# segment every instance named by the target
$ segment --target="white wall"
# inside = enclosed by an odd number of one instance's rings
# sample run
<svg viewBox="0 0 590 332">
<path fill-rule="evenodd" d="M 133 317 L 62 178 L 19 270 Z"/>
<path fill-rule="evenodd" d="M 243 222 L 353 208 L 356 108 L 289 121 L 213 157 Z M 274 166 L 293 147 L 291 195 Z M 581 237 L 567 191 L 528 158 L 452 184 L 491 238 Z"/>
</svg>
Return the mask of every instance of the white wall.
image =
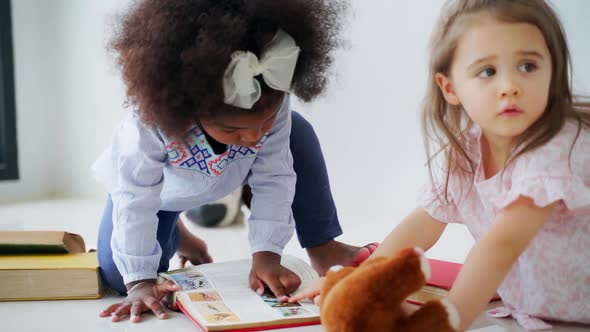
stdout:
<svg viewBox="0 0 590 332">
<path fill-rule="evenodd" d="M 114 65 L 106 53 L 105 44 L 108 37 L 111 18 L 116 9 L 125 5 L 125 1 L 109 0 L 94 1 L 62 0 L 12 0 L 13 37 L 17 118 L 17 133 L 20 180 L 0 182 L 0 202 L 6 202 L 55 196 L 80 196 L 95 195 L 102 190 L 91 178 L 88 171 L 89 166 L 101 149 L 106 146 L 114 124 L 121 115 L 121 105 L 124 99 L 124 89 Z"/>
<path fill-rule="evenodd" d="M 346 234 L 362 234 L 367 241 L 379 240 L 413 206 L 418 185 L 426 179 L 420 134 L 418 112 L 427 73 L 427 42 L 442 0 L 402 1 L 380 0 L 352 0 L 354 13 L 346 32 L 350 44 L 348 49 L 340 53 L 335 68 L 335 77 L 328 93 L 311 105 L 295 103 L 295 108 L 303 112 L 314 125 L 320 137 L 329 169 L 333 191 Z M 104 196 L 103 188 L 90 177 L 89 166 L 108 143 L 113 126 L 123 113 L 124 89 L 112 62 L 104 50 L 113 13 L 130 2 L 122 0 L 18 0 L 12 2 L 16 72 L 18 143 L 21 181 L 0 182 L 0 202 L 34 198 L 45 196 Z M 590 93 L 590 46 L 587 42 L 590 26 L 586 17 L 590 10 L 590 0 L 555 0 L 568 34 L 575 67 L 575 85 Z M 455 246 L 457 252 L 464 252 L 470 241 L 452 241 L 459 237 L 466 238 L 464 229 L 456 229 L 443 245 L 446 249 Z"/>
<path fill-rule="evenodd" d="M 100 151 L 106 147 L 115 122 L 120 118 L 123 112 L 121 106 L 124 100 L 124 89 L 113 61 L 106 53 L 105 48 L 110 32 L 109 27 L 111 16 L 123 2 L 114 0 L 106 1 L 102 0 L 98 1 L 60 0 L 60 20 L 57 27 L 57 35 L 61 36 L 56 52 L 56 58 L 60 59 L 55 70 L 55 77 L 59 77 L 54 88 L 57 92 L 66 92 L 55 97 L 55 107 L 60 129 L 57 133 L 57 148 L 52 160 L 55 165 L 61 165 L 52 183 L 58 195 L 85 195 L 100 192 L 100 188 L 96 188 L 96 182 L 90 177 L 89 166 Z"/>
<path fill-rule="evenodd" d="M 416 186 L 425 179 L 426 174 L 422 168 L 423 151 L 419 125 L 419 108 L 428 70 L 426 48 L 431 28 L 436 17 L 439 1 L 360 1 L 354 1 L 354 16 L 350 22 L 347 34 L 350 44 L 348 49 L 340 53 L 335 69 L 335 79 L 325 97 L 310 105 L 301 105 L 295 109 L 302 109 L 315 126 L 325 153 L 336 200 L 342 215 L 353 215 L 360 220 L 370 220 L 382 218 L 393 205 L 406 206 L 414 205 Z"/>
<path fill-rule="evenodd" d="M 54 110 L 50 100 L 55 91 L 48 78 L 52 77 L 51 69 L 46 65 L 56 62 L 51 51 L 51 46 L 47 41 L 47 33 L 52 25 L 52 19 L 56 14 L 48 2 L 32 1 L 25 0 L 13 5 L 12 12 L 14 60 L 15 68 L 15 79 L 17 134 L 19 160 L 18 164 L 20 176 L 20 181 L 6 181 L 0 182 L 0 200 L 24 197 L 40 197 L 46 195 L 50 187 L 48 176 L 52 167 L 50 160 L 52 145 L 55 140 L 55 131 L 51 129 L 51 119 L 50 115 Z"/>
<path fill-rule="evenodd" d="M 556 2 L 556 7 L 562 19 L 562 22 L 566 31 L 568 41 L 573 60 L 574 76 L 573 74 L 574 93 L 583 93 L 587 96 L 590 95 L 590 42 L 589 44 L 590 23 L 588 20 L 588 14 L 590 14 L 590 2 L 583 0 L 569 1 L 571 0 L 560 0 Z"/>
<path fill-rule="evenodd" d="M 429 37 L 442 2 L 437 0 L 403 1 L 379 0 L 354 0 L 355 15 L 348 33 L 352 46 L 348 51 L 342 53 L 338 60 L 337 79 L 325 98 L 309 106 L 302 106 L 318 132 L 328 164 L 333 191 L 345 231 L 344 239 L 363 233 L 367 241 L 380 239 L 409 211 L 414 207 L 418 185 L 427 179 L 427 174 L 420 132 L 418 111 L 427 77 L 427 48 Z M 575 71 L 575 86 L 590 95 L 590 45 L 588 41 L 590 26 L 586 15 L 590 12 L 590 0 L 554 0 L 568 35 Z M 464 228 L 452 225 L 430 255 L 461 261 L 472 242 Z"/>
</svg>

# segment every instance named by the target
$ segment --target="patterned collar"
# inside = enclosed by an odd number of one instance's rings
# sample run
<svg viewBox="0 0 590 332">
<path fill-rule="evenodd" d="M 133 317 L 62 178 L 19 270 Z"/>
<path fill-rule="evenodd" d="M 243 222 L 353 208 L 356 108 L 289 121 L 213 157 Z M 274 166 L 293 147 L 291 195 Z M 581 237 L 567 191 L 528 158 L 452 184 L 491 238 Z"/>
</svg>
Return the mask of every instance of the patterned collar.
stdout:
<svg viewBox="0 0 590 332">
<path fill-rule="evenodd" d="M 254 158 L 262 147 L 268 135 L 264 135 L 258 144 L 253 147 L 246 147 L 235 145 L 228 145 L 224 152 L 217 155 L 208 140 L 208 136 L 197 126 L 194 126 L 187 134 L 181 143 L 175 140 L 169 143 L 166 147 L 168 154 L 168 162 L 172 165 L 181 168 L 196 171 L 211 176 L 220 176 L 230 163 L 243 158 Z M 220 144 L 219 142 L 214 142 Z"/>
</svg>

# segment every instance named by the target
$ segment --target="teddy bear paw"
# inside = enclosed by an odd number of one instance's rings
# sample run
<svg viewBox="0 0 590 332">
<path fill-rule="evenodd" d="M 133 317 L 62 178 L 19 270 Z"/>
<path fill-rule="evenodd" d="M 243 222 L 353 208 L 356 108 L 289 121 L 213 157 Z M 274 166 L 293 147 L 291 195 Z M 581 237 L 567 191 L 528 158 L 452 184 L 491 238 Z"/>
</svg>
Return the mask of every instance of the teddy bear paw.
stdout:
<svg viewBox="0 0 590 332">
<path fill-rule="evenodd" d="M 331 267 L 330 267 L 329 271 L 333 272 L 337 272 L 340 271 L 343 267 L 342 265 L 335 265 Z"/>
<path fill-rule="evenodd" d="M 449 300 L 445 298 L 440 301 L 442 305 L 445 309 L 446 310 L 449 324 L 454 330 L 458 330 L 460 326 L 460 318 L 458 312 L 456 308 Z"/>
<path fill-rule="evenodd" d="M 431 274 L 430 264 L 429 264 L 428 260 L 425 255 L 425 253 L 423 249 L 419 247 L 415 247 L 414 250 L 416 252 L 420 259 L 420 267 L 422 272 L 424 276 L 424 279 L 427 280 L 430 278 Z"/>
</svg>

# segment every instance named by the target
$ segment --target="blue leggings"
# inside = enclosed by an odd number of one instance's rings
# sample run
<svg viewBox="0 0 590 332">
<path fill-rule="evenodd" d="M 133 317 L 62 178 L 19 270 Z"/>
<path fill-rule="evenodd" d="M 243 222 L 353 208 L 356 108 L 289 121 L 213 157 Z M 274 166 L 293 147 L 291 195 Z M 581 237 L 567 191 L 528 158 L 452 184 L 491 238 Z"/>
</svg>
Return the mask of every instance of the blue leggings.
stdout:
<svg viewBox="0 0 590 332">
<path fill-rule="evenodd" d="M 290 147 L 294 162 L 294 169 L 297 175 L 296 190 L 292 207 L 298 239 L 303 248 L 310 248 L 327 242 L 342 234 L 330 188 L 326 166 L 318 139 L 311 125 L 298 113 L 292 111 L 292 129 L 290 139 Z M 99 230 L 97 250 L 103 279 L 109 286 L 121 293 L 127 293 L 122 277 L 114 263 L 110 243 L 113 229 L 112 220 L 112 200 L 108 197 Z M 178 229 L 176 223 L 179 211 L 159 211 L 157 215 L 159 219 L 157 234 L 157 239 L 160 244 L 162 251 L 158 272 L 168 271 L 169 261 L 177 250 L 179 243 Z"/>
</svg>

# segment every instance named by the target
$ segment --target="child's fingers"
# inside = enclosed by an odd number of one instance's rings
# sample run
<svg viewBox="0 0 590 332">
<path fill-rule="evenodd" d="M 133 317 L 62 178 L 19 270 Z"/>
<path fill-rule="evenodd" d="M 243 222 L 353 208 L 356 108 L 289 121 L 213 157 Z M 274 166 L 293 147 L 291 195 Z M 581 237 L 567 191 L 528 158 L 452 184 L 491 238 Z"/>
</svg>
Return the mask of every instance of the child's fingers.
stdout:
<svg viewBox="0 0 590 332">
<path fill-rule="evenodd" d="M 295 291 L 299 287 L 301 283 L 301 279 L 295 274 L 289 271 L 289 272 L 290 273 L 279 276 L 279 280 L 283 287 L 284 294 L 289 294 Z"/>
<path fill-rule="evenodd" d="M 111 320 L 113 321 L 111 322 L 117 322 L 121 320 L 121 318 L 129 314 L 131 306 L 131 303 L 124 303 L 114 312 Z"/>
<path fill-rule="evenodd" d="M 167 315 L 159 301 L 158 301 L 154 298 L 153 297 L 146 299 L 144 302 L 147 307 L 152 311 L 157 318 L 162 319 L 167 319 Z"/>
<path fill-rule="evenodd" d="M 267 280 L 264 281 L 278 300 L 279 299 L 284 296 L 286 295 L 285 290 L 282 284 L 279 279 L 275 277 L 272 277 Z"/>
<path fill-rule="evenodd" d="M 121 303 L 116 303 L 111 305 L 99 313 L 99 316 L 102 317 L 106 317 L 111 315 L 111 313 L 118 309 L 121 305 Z"/>
<path fill-rule="evenodd" d="M 290 302 L 295 302 L 306 298 L 311 300 L 315 297 L 316 297 L 320 294 L 321 288 L 325 280 L 325 276 L 315 280 L 311 283 L 304 289 L 300 292 L 292 297 L 291 298 Z"/>
<path fill-rule="evenodd" d="M 367 248 L 368 248 L 371 254 L 378 248 L 379 244 L 378 242 L 374 242 L 372 243 L 371 243 L 365 246 Z"/>
<path fill-rule="evenodd" d="M 168 292 L 172 292 L 180 290 L 180 287 L 171 280 L 168 280 L 163 283 L 156 285 L 156 290 L 158 299 L 160 299 L 164 297 Z"/>
<path fill-rule="evenodd" d="M 372 253 L 368 247 L 361 247 L 357 252 L 352 262 L 352 266 L 357 266 L 359 265 L 370 257 Z"/>
<path fill-rule="evenodd" d="M 198 265 L 202 264 L 211 263 L 213 262 L 213 258 L 211 256 L 208 252 L 206 252 L 199 254 L 197 257 L 191 260 L 190 260 L 193 265 Z"/>
<path fill-rule="evenodd" d="M 130 320 L 132 323 L 136 323 L 140 321 L 140 316 L 143 311 L 144 311 L 145 307 L 141 301 L 134 301 L 131 307 L 130 312 Z"/>
<path fill-rule="evenodd" d="M 288 302 L 296 302 L 305 299 L 312 299 L 320 294 L 320 290 L 319 286 L 315 285 L 311 287 L 305 289 L 299 293 L 290 297 Z"/>
<path fill-rule="evenodd" d="M 203 263 L 213 263 L 214 260 L 213 259 L 211 255 L 207 252 L 207 254 L 206 252 L 203 259 Z"/>
<path fill-rule="evenodd" d="M 322 305 L 321 304 L 321 295 L 318 295 L 314 297 L 313 300 L 314 304 L 318 306 Z"/>
<path fill-rule="evenodd" d="M 257 277 L 253 274 L 251 274 L 250 277 L 250 285 L 251 289 L 255 291 L 258 295 L 262 295 L 264 293 L 265 287 L 263 282 Z"/>
<path fill-rule="evenodd" d="M 186 264 L 187 260 L 187 258 L 183 256 L 180 256 L 180 268 L 184 268 Z"/>
</svg>

